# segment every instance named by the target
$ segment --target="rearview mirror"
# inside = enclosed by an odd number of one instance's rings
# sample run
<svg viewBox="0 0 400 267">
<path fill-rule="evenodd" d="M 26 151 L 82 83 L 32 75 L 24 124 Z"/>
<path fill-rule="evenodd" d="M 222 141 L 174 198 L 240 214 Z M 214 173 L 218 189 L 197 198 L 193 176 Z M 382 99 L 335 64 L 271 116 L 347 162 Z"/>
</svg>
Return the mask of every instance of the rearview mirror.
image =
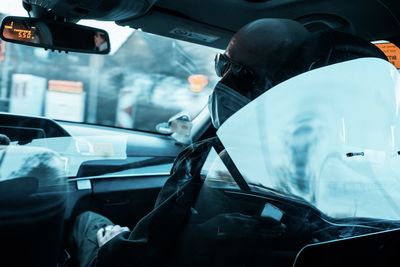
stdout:
<svg viewBox="0 0 400 267">
<path fill-rule="evenodd" d="M 5 17 L 2 22 L 0 30 L 2 39 L 9 42 L 48 49 L 62 51 L 101 54 L 108 54 L 110 51 L 110 42 L 109 37 L 106 31 L 100 29 L 64 22 L 60 22 L 35 18 L 17 17 Z"/>
</svg>

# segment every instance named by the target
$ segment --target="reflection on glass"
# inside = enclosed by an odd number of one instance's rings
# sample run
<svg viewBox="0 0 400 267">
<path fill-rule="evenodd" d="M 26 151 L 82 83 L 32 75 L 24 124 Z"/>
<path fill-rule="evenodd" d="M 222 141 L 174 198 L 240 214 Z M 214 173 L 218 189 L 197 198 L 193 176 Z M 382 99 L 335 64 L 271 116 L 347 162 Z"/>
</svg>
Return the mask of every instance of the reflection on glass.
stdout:
<svg viewBox="0 0 400 267">
<path fill-rule="evenodd" d="M 22 44 L 35 46 L 53 50 L 58 50 L 78 52 L 96 53 L 107 54 L 109 51 L 109 40 L 108 35 L 105 31 L 98 29 L 71 23 L 65 23 L 49 20 L 43 20 L 35 18 L 13 17 L 5 17 L 2 24 L 3 28 L 2 34 L 6 41 L 22 43 Z"/>
<path fill-rule="evenodd" d="M 224 164 L 221 159 L 222 153 L 226 153 L 226 151 L 221 152 L 221 154 L 217 154 L 213 147 L 210 151 L 205 163 L 204 164 L 201 171 L 201 175 L 205 178 L 205 184 L 211 187 L 218 188 L 226 188 L 224 189 L 230 188 L 239 189 L 239 188 L 229 171 Z"/>
<path fill-rule="evenodd" d="M 397 70 L 388 62 L 377 59 L 359 59 L 315 70 L 293 78 L 271 89 L 235 114 L 218 130 L 218 135 L 238 169 L 248 182 L 275 190 L 288 195 L 299 197 L 314 205 L 323 212 L 334 217 L 367 217 L 400 220 L 400 158 L 398 153 L 400 149 L 399 130 L 400 126 L 399 107 L 399 76 Z"/>
<path fill-rule="evenodd" d="M 94 36 L 95 50 L 98 51 L 106 51 L 108 48 L 108 44 L 104 32 L 96 32 Z"/>
</svg>

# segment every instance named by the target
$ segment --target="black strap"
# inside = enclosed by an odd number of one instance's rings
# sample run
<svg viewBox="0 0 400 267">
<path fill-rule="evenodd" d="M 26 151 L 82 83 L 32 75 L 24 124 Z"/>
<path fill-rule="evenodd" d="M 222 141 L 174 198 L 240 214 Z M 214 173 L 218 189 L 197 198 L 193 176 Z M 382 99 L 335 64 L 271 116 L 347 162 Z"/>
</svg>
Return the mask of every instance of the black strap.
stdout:
<svg viewBox="0 0 400 267">
<path fill-rule="evenodd" d="M 240 188 L 242 190 L 246 192 L 250 192 L 251 190 L 248 184 L 238 169 L 230 156 L 228 152 L 220 141 L 219 138 L 214 144 L 214 148 L 229 172 L 233 178 Z"/>
</svg>

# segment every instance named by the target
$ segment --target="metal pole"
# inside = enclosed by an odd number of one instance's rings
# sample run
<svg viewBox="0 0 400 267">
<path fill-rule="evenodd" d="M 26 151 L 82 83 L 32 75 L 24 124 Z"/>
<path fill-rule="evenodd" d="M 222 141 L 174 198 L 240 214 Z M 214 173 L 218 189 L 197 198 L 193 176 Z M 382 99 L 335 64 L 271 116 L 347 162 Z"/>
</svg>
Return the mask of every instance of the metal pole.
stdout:
<svg viewBox="0 0 400 267">
<path fill-rule="evenodd" d="M 1 90 L 0 99 L 2 101 L 9 101 L 8 97 L 8 88 L 9 80 L 10 62 L 10 58 L 8 55 L 7 50 L 6 52 L 7 43 L 5 43 L 4 49 L 5 49 L 3 65 L 2 72 Z"/>
<path fill-rule="evenodd" d="M 101 73 L 100 71 L 104 64 L 104 56 L 96 55 L 92 55 L 90 59 L 90 72 L 91 74 L 89 90 L 87 97 L 88 97 L 88 102 L 87 100 L 88 106 L 87 111 L 88 113 L 86 117 L 88 123 L 96 123 L 97 121 L 97 107 L 98 103 L 99 91 Z"/>
</svg>

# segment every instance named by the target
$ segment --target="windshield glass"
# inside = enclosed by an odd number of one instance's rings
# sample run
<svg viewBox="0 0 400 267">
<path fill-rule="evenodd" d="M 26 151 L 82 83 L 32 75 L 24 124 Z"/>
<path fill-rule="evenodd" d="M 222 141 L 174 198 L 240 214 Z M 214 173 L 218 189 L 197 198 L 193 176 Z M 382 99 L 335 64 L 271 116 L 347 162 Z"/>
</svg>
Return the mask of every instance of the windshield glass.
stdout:
<svg viewBox="0 0 400 267">
<path fill-rule="evenodd" d="M 242 175 L 249 184 L 258 185 L 286 195 L 303 199 L 328 215 L 335 218 L 352 217 L 362 217 L 400 220 L 400 209 L 398 205 L 400 198 L 400 141 L 399 127 L 400 81 L 398 71 L 389 63 L 379 59 L 363 58 L 314 70 L 295 77 L 274 87 L 236 113 L 222 125 L 217 134 L 225 148 Z"/>
<path fill-rule="evenodd" d="M 157 175 L 159 174 L 168 175 L 174 160 L 174 156 L 141 155 L 136 152 L 132 154 L 128 146 L 130 135 L 116 134 L 114 135 L 101 135 L 70 137 L 63 137 L 41 138 L 32 140 L 23 146 L 29 149 L 46 149 L 50 151 L 55 152 L 65 161 L 65 173 L 68 178 L 97 177 L 106 175 L 109 177 L 126 176 L 143 175 Z M 19 141 L 14 141 L 10 143 L 10 147 L 20 147 Z M 137 135 L 136 139 L 141 138 Z"/>
<path fill-rule="evenodd" d="M 216 49 L 154 35 L 137 30 L 114 26 L 113 28 L 105 27 L 110 31 L 112 53 L 106 56 L 46 51 L 42 49 L 7 43 L 0 41 L 0 111 L 13 113 L 48 117 L 53 119 L 96 124 L 155 132 L 157 123 L 167 122 L 169 118 L 181 112 L 189 115 L 192 120 L 207 103 L 208 96 L 217 80 L 214 70 L 214 57 L 217 51 Z M 124 36 L 117 36 L 116 32 L 122 32 Z M 0 12 L 5 9 L 0 4 Z M 6 15 L 0 13 L 0 19 Z M 95 26 L 102 27 L 98 22 Z"/>
</svg>

